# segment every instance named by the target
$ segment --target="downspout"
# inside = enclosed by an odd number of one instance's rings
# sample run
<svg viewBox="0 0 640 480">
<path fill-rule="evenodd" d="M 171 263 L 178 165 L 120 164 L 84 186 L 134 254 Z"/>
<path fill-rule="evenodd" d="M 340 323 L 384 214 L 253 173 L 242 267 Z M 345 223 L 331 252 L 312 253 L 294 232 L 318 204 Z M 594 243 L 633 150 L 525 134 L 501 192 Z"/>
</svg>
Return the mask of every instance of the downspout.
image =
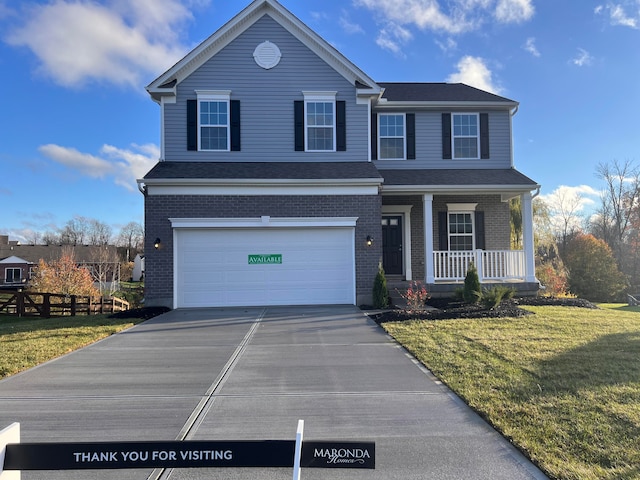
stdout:
<svg viewBox="0 0 640 480">
<path fill-rule="evenodd" d="M 536 198 L 540 193 L 541 188 L 542 187 L 538 186 L 535 193 L 533 194 L 531 198 L 532 200 Z"/>
</svg>

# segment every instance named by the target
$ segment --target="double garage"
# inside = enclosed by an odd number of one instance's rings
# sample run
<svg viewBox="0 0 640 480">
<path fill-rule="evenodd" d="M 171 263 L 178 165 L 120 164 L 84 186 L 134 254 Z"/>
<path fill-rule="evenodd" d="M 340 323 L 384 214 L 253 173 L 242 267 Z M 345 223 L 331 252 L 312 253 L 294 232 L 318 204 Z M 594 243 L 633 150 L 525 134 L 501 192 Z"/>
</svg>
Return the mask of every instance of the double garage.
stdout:
<svg viewBox="0 0 640 480">
<path fill-rule="evenodd" d="M 258 219 L 172 219 L 174 256 L 174 308 L 237 306 L 331 304 L 356 304 L 354 238 L 356 218 L 278 218 L 262 217 Z"/>
</svg>

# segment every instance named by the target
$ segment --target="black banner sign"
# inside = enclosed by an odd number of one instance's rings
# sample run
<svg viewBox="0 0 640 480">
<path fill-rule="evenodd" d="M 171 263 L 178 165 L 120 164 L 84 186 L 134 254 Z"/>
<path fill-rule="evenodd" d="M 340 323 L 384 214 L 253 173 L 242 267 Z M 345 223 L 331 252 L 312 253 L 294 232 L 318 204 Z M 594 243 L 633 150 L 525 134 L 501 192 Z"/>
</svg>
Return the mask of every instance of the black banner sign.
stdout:
<svg viewBox="0 0 640 480">
<path fill-rule="evenodd" d="M 128 442 L 115 443 L 7 444 L 4 469 L 9 470 L 59 470 L 94 469 L 168 468 L 213 467 L 289 467 L 293 465 L 295 441 L 216 441 Z"/>
<path fill-rule="evenodd" d="M 4 466 L 4 470 L 66 470 L 89 469 L 176 468 L 220 467 L 293 467 L 294 461 L 295 441 L 279 440 L 259 441 L 197 441 L 141 442 L 39 443 L 7 444 Z M 358 468 L 375 469 L 375 443 L 325 441 L 327 442 L 303 442 L 301 466 L 309 468 Z"/>
</svg>

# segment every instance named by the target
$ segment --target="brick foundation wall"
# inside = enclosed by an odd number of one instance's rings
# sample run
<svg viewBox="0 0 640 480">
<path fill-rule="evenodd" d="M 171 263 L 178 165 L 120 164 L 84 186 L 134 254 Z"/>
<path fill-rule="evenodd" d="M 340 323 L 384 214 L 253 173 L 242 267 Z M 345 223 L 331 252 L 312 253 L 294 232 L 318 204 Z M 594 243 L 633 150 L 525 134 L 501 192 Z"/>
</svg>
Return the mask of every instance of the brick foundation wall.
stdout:
<svg viewBox="0 0 640 480">
<path fill-rule="evenodd" d="M 370 304 L 374 278 L 382 255 L 381 232 L 381 196 L 363 195 L 266 196 L 252 196 L 148 195 L 145 199 L 145 304 L 173 307 L 173 233 L 169 218 L 258 218 L 262 216 L 281 217 L 357 217 L 355 232 L 356 289 L 356 304 Z M 364 244 L 368 234 L 376 240 L 371 248 Z M 161 239 L 161 249 L 155 250 L 153 243 L 157 237 Z"/>
</svg>

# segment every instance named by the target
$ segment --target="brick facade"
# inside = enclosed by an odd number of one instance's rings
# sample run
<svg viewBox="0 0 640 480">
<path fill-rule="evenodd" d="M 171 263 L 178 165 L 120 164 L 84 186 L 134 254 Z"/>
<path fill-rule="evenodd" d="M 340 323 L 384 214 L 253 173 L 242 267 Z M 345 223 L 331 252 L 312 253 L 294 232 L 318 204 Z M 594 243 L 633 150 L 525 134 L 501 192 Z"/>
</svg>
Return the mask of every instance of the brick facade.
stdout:
<svg viewBox="0 0 640 480">
<path fill-rule="evenodd" d="M 376 195 L 338 195 L 250 196 L 244 195 L 222 196 L 192 195 L 148 195 L 145 200 L 146 262 L 145 301 L 147 305 L 164 305 L 173 308 L 173 232 L 169 218 L 258 218 L 262 216 L 281 217 L 357 217 L 355 232 L 356 289 L 356 300 L 358 304 L 370 304 L 374 278 L 382 255 L 381 235 L 381 197 Z M 365 239 L 369 235 L 374 238 L 373 246 L 366 246 Z M 161 238 L 161 247 L 156 250 L 153 244 L 156 238 Z"/>
</svg>

